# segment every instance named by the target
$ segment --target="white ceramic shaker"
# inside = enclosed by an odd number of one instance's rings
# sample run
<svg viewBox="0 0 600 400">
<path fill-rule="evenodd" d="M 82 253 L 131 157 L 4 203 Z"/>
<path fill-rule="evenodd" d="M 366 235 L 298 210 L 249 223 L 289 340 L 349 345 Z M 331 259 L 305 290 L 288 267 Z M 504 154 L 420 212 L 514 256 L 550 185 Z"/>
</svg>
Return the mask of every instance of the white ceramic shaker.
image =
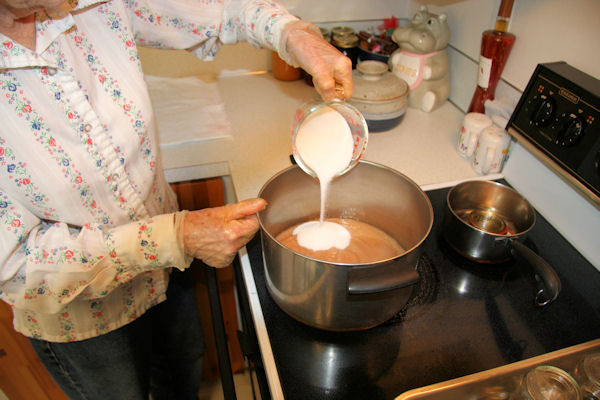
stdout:
<svg viewBox="0 0 600 400">
<path fill-rule="evenodd" d="M 479 135 L 486 128 L 492 125 L 492 119 L 487 115 L 480 113 L 473 113 L 475 112 L 466 114 L 459 132 L 457 150 L 460 156 L 468 160 L 473 155 Z"/>
<path fill-rule="evenodd" d="M 483 130 L 480 135 L 475 149 L 472 164 L 475 171 L 481 175 L 500 172 L 509 149 L 510 143 L 510 135 L 503 129 L 495 125 L 491 125 Z"/>
</svg>

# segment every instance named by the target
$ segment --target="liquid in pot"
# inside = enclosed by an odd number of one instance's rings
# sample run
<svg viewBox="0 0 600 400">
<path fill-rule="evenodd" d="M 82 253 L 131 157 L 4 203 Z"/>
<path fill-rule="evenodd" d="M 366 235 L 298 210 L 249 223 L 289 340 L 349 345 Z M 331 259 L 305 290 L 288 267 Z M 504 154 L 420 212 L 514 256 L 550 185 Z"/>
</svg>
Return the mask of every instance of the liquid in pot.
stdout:
<svg viewBox="0 0 600 400">
<path fill-rule="evenodd" d="M 305 256 L 323 261 L 337 263 L 358 264 L 378 262 L 400 256 L 406 251 L 403 248 L 396 240 L 386 233 L 372 225 L 348 218 L 328 218 L 327 221 L 339 224 L 345 227 L 350 233 L 351 239 L 349 245 L 342 249 L 332 247 L 326 250 L 321 250 L 315 251 L 302 246 L 298 242 L 297 237 L 293 232 L 295 228 L 302 224 L 297 224 L 288 228 L 275 237 L 281 244 L 296 252 Z"/>
</svg>

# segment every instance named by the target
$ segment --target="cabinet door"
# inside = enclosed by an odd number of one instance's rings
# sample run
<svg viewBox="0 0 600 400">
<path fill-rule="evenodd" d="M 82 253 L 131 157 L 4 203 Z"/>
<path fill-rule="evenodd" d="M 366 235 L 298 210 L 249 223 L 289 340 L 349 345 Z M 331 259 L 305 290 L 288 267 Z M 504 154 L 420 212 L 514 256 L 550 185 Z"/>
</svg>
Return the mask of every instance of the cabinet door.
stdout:
<svg viewBox="0 0 600 400">
<path fill-rule="evenodd" d="M 231 365 L 233 373 L 241 372 L 244 368 L 243 357 L 237 336 L 238 324 L 237 311 L 234 290 L 233 267 L 217 268 L 217 280 Z M 191 272 L 194 279 L 194 283 L 196 298 L 205 336 L 206 350 L 203 368 L 203 379 L 208 380 L 215 380 L 219 375 L 218 360 L 211 316 L 205 270 L 205 266 L 199 261 L 195 260 L 191 268 Z M 191 210 L 196 210 L 204 208 L 221 206 L 225 204 L 223 184 L 220 178 L 200 180 L 171 184 L 178 197 L 180 209 Z"/>
<path fill-rule="evenodd" d="M 14 331 L 12 321 L 12 309 L 5 303 L 0 300 L 0 387 L 7 397 L 11 400 L 66 400 L 67 398 L 54 382 L 37 357 L 28 340 L 22 335 Z"/>
</svg>

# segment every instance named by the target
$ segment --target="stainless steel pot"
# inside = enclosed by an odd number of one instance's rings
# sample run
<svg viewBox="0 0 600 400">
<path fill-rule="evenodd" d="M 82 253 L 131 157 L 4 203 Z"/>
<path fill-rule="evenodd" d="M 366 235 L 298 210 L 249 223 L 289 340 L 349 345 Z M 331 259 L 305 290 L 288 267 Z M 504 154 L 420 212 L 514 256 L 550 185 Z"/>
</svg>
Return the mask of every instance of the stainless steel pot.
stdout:
<svg viewBox="0 0 600 400">
<path fill-rule="evenodd" d="M 259 213 L 259 218 L 267 288 L 273 299 L 281 309 L 296 319 L 311 326 L 327 330 L 341 331 L 366 329 L 377 325 L 392 317 L 406 304 L 419 277 L 416 268 L 421 245 L 430 232 L 433 221 L 433 211 L 428 197 L 413 181 L 398 172 L 378 164 L 362 161 L 351 171 L 331 182 L 327 205 L 327 217 L 351 218 L 368 223 L 382 230 L 397 240 L 406 251 L 392 259 L 371 263 L 353 265 L 327 262 L 310 258 L 295 252 L 279 243 L 274 237 L 292 225 L 319 217 L 320 207 L 320 184 L 295 165 L 278 173 L 263 186 L 259 195 L 267 201 L 268 207 Z"/>
<path fill-rule="evenodd" d="M 475 261 L 485 263 L 499 263 L 509 260 L 516 253 L 523 257 L 531 266 L 540 279 L 540 288 L 535 299 L 538 305 L 545 305 L 556 299 L 561 289 L 561 283 L 559 277 L 549 264 L 529 248 L 521 243 L 535 224 L 536 214 L 531 204 L 514 189 L 496 182 L 478 180 L 463 182 L 450 189 L 447 198 L 443 229 L 444 238 L 455 250 L 464 256 Z"/>
</svg>

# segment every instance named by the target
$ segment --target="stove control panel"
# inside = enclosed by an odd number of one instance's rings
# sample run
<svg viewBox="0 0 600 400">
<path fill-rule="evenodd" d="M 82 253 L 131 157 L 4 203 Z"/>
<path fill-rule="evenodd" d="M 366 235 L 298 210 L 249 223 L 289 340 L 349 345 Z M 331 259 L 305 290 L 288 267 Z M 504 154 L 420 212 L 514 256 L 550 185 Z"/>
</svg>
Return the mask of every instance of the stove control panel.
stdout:
<svg viewBox="0 0 600 400">
<path fill-rule="evenodd" d="M 538 65 L 512 115 L 507 127 L 508 131 L 517 141 L 575 188 L 591 200 L 596 207 L 600 208 L 600 80 L 586 74 L 563 62 L 557 62 Z"/>
</svg>

